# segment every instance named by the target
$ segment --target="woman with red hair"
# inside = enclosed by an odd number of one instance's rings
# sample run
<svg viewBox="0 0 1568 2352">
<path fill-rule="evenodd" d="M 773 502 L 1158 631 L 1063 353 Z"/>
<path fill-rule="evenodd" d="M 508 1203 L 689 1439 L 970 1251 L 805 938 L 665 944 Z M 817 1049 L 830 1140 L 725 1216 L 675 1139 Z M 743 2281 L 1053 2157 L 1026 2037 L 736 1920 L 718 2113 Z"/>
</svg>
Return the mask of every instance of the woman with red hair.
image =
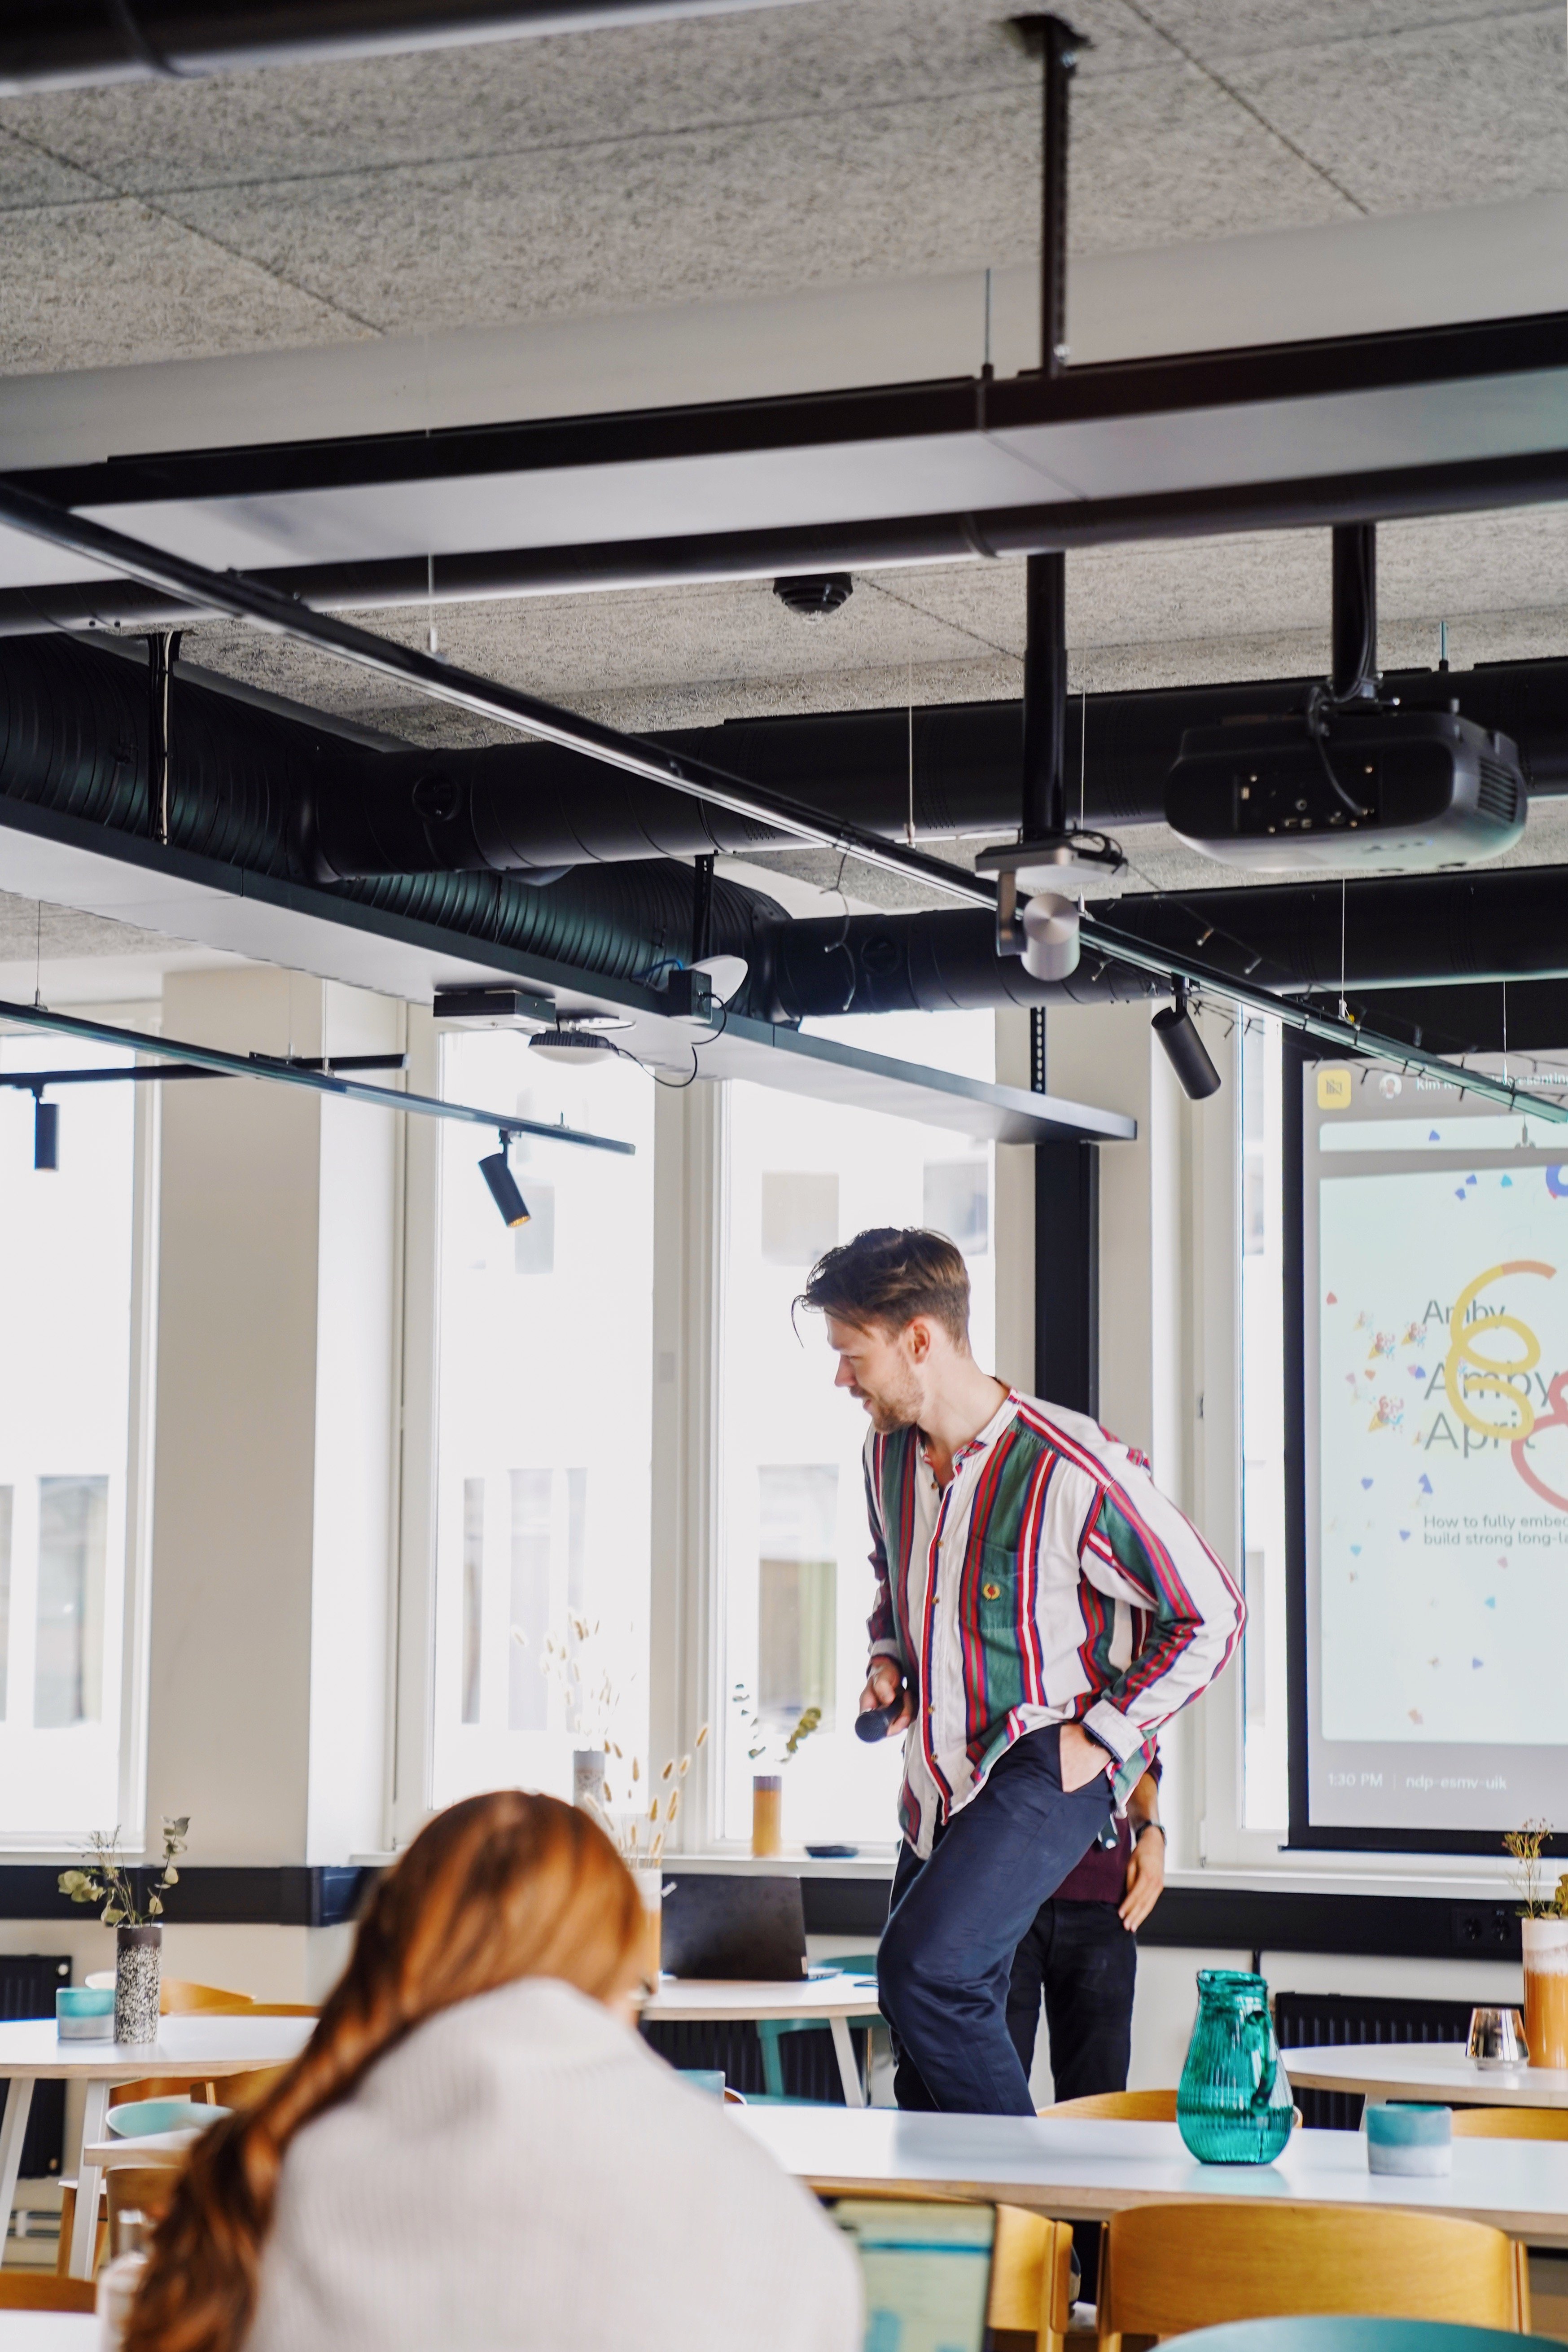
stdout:
<svg viewBox="0 0 1568 2352">
<path fill-rule="evenodd" d="M 347 1969 L 302 2055 L 267 2092 L 203 2135 L 158 2231 L 123 2342 L 130 2352 L 727 2352 L 743 2337 L 752 2352 L 854 2352 L 861 2340 L 859 2275 L 848 2247 L 821 2211 L 706 2096 L 685 2086 L 631 2032 L 644 1933 L 641 1898 L 610 1841 L 587 1815 L 551 1798 L 503 1790 L 458 1803 L 429 1823 L 376 1889 Z"/>
</svg>

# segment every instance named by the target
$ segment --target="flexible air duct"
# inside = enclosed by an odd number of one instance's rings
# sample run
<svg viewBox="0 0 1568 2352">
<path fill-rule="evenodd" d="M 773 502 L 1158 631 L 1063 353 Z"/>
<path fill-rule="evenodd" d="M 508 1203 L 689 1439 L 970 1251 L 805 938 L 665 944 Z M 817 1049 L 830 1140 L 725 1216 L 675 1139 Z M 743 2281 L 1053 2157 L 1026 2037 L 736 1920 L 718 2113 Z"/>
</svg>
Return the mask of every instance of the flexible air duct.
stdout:
<svg viewBox="0 0 1568 2352">
<path fill-rule="evenodd" d="M 139 665 L 63 638 L 11 639 L 0 652 L 0 793 L 146 839 L 152 835 L 147 672 Z M 691 868 L 672 862 L 595 869 L 542 889 L 506 873 L 443 872 L 345 884 L 339 895 L 601 975 L 632 979 L 690 950 L 695 887 Z M 306 723 L 257 709 L 181 678 L 171 706 L 170 845 L 248 872 L 304 877 L 290 832 L 294 812 L 309 801 L 318 764 L 396 756 L 363 752 Z M 782 908 L 758 894 L 722 881 L 714 885 L 708 935 L 711 949 L 753 958 L 758 922 L 782 919 Z"/>
<path fill-rule="evenodd" d="M 1087 940 L 1079 970 L 1066 983 L 1031 983 L 1016 960 L 995 960 L 993 919 L 983 912 L 937 910 L 912 915 L 875 915 L 789 923 L 764 932 L 758 971 L 776 1016 L 795 1020 L 857 1011 L 943 1010 L 988 1004 L 1113 1002 L 1167 992 L 1161 983 L 1103 956 Z M 1568 868 L 1536 867 L 1349 883 L 1343 897 L 1343 981 L 1350 990 L 1568 977 Z M 1091 908 L 1108 926 L 1232 976 L 1282 990 L 1337 992 L 1342 977 L 1342 888 L 1336 881 L 1312 885 L 1132 896 Z"/>
<path fill-rule="evenodd" d="M 515 744 L 478 750 L 339 758 L 321 765 L 314 800 L 301 811 L 302 841 L 312 869 L 323 877 L 459 869 L 537 872 L 591 862 L 786 845 L 786 837 L 552 747 Z M 997 701 L 904 709 L 754 719 L 661 735 L 653 740 L 892 837 L 926 839 L 1017 831 L 1022 773 L 1021 705 Z M 1301 679 L 1092 696 L 1084 758 L 1082 698 L 1069 705 L 1066 762 L 1070 817 L 1078 817 L 1080 775 L 1085 823 L 1115 830 L 1161 819 L 1166 778 L 1185 730 L 1301 709 L 1312 681 Z M 1568 662 L 1554 661 L 1388 675 L 1384 687 L 1411 708 L 1458 702 L 1466 716 L 1517 740 L 1533 793 L 1568 791 Z"/>
</svg>

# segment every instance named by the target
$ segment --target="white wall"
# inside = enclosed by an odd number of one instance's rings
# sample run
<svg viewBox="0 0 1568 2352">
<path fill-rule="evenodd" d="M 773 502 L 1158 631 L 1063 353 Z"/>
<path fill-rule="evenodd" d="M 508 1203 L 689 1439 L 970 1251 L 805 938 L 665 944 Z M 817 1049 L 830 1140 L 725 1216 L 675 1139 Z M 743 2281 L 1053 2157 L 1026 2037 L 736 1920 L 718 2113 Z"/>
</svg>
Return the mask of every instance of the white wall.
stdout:
<svg viewBox="0 0 1568 2352">
<path fill-rule="evenodd" d="M 188 1812 L 192 1863 L 333 1863 L 382 1845 L 392 1553 L 392 1401 L 398 1154 L 393 1116 L 275 1085 L 235 1081 L 168 1087 L 164 1098 L 149 1715 L 148 1818 Z M 329 1043 L 343 1052 L 396 1045 L 399 1016 L 386 1003 L 284 972 L 245 971 L 169 976 L 163 1013 L 167 1033 L 244 1051 L 320 1053 L 324 1013 Z"/>
<path fill-rule="evenodd" d="M 994 1372 L 1024 1393 L 1035 1393 L 1035 1305 L 1034 1147 L 997 1145 L 994 1184 L 996 1287 Z M 996 1082 L 1026 1090 L 1030 1087 L 1030 1016 L 1027 1010 L 1009 1006 L 996 1013 Z"/>
</svg>

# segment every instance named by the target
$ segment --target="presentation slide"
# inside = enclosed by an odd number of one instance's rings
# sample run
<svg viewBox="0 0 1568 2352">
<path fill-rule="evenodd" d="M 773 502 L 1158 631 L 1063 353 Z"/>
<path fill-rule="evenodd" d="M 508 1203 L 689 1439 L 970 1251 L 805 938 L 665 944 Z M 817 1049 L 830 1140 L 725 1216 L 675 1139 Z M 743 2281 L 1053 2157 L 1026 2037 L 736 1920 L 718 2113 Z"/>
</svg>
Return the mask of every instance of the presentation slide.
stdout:
<svg viewBox="0 0 1568 2352">
<path fill-rule="evenodd" d="M 1568 1827 L 1568 1125 L 1503 1110 L 1435 1080 L 1369 1064 L 1307 1063 L 1302 1076 L 1309 1819 L 1313 1828 L 1499 1831 L 1537 1816 Z M 1568 1098 L 1568 1061 L 1511 1070 L 1549 1098 Z"/>
</svg>

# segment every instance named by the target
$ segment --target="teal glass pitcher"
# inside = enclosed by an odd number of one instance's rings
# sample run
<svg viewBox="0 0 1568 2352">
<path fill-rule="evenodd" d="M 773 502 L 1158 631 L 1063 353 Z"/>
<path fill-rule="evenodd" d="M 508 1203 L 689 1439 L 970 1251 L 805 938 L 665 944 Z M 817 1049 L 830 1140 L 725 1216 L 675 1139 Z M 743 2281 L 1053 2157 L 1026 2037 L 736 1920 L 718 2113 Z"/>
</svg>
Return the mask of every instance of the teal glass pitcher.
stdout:
<svg viewBox="0 0 1568 2352">
<path fill-rule="evenodd" d="M 1198 2011 L 1177 2094 L 1176 2122 L 1186 2147 L 1202 2163 L 1269 2163 L 1281 2152 L 1293 2126 L 1293 2097 L 1276 2042 L 1265 1980 L 1259 1975 L 1238 1971 L 1206 1969 L 1197 1973 Z"/>
</svg>

